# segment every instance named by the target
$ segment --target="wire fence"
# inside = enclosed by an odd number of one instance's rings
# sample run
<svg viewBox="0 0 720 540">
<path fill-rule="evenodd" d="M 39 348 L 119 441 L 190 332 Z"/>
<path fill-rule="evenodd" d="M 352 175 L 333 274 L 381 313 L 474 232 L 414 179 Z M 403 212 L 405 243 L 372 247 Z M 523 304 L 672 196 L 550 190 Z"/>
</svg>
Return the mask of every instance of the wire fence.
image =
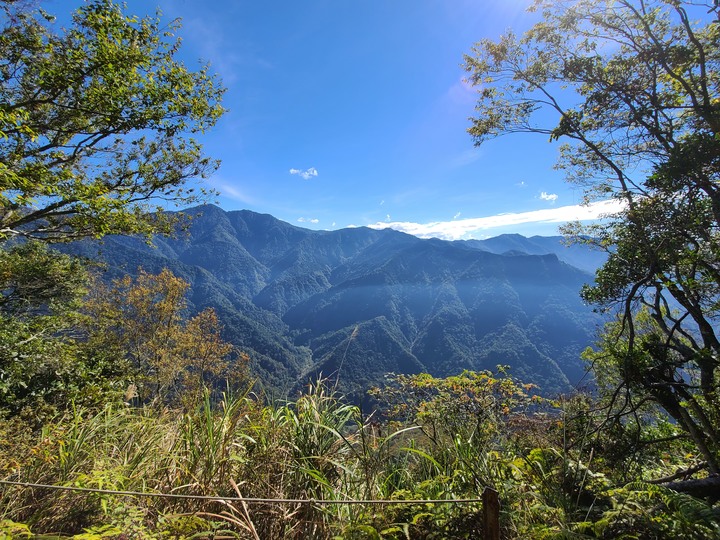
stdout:
<svg viewBox="0 0 720 540">
<path fill-rule="evenodd" d="M 483 490 L 482 497 L 478 498 L 450 499 L 368 499 L 364 500 L 352 499 L 305 499 L 283 498 L 267 498 L 232 496 L 218 496 L 114 490 L 73 486 L 67 486 L 4 480 L 0 480 L 0 485 L 28 488 L 79 492 L 119 496 L 150 497 L 173 499 L 188 499 L 229 503 L 236 502 L 244 505 L 251 504 L 288 504 L 311 505 L 402 505 L 425 504 L 467 504 L 482 503 L 484 539 L 489 540 L 499 540 L 500 536 L 499 519 L 499 511 L 500 507 L 497 490 L 487 487 Z"/>
<path fill-rule="evenodd" d="M 481 503 L 484 499 L 480 498 L 450 499 L 370 499 L 366 500 L 346 499 L 304 499 L 282 498 L 267 498 L 199 495 L 113 490 L 72 486 L 66 486 L 15 481 L 0 480 L 0 485 L 7 485 L 30 488 L 83 492 L 110 495 L 145 497 L 153 497 L 173 499 L 186 499 L 212 501 L 239 502 L 265 504 L 269 503 L 288 504 L 345 505 L 361 505 L 365 504 L 384 505 L 409 504 L 460 504 Z"/>
</svg>

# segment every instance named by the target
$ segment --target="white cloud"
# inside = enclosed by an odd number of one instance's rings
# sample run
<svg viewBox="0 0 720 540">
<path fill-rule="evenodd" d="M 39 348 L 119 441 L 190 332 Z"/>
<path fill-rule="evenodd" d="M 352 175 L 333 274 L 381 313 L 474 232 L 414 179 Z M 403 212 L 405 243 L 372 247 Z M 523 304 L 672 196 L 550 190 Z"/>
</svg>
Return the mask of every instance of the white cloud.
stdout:
<svg viewBox="0 0 720 540">
<path fill-rule="evenodd" d="M 385 204 L 385 200 L 384 199 L 380 201 L 380 206 L 383 206 Z"/>
<path fill-rule="evenodd" d="M 558 199 L 558 195 L 557 194 L 547 193 L 544 190 L 540 195 L 540 199 L 547 201 L 551 201 L 553 202 L 557 200 Z"/>
<path fill-rule="evenodd" d="M 391 223 L 391 218 L 390 214 L 387 214 L 386 217 L 385 221 L 389 223 L 390 221 Z"/>
<path fill-rule="evenodd" d="M 315 224 L 319 223 L 319 219 L 315 218 L 307 218 L 301 217 L 297 219 L 298 222 L 303 223 L 310 223 Z"/>
<path fill-rule="evenodd" d="M 290 169 L 289 172 L 292 175 L 298 175 L 305 180 L 309 180 L 310 178 L 318 176 L 318 171 L 314 166 L 304 171 L 299 169 L 293 168 Z"/>
<path fill-rule="evenodd" d="M 460 212 L 458 212 L 454 215 L 453 220 L 457 220 L 461 215 L 462 213 Z"/>
<path fill-rule="evenodd" d="M 584 205 L 575 205 L 518 213 L 508 213 L 491 216 L 442 222 L 433 222 L 424 224 L 408 222 L 379 222 L 368 226 L 375 229 L 391 228 L 397 230 L 423 238 L 439 238 L 449 240 L 455 240 L 469 237 L 474 233 L 478 231 L 531 223 L 563 223 L 576 220 L 581 221 L 590 221 L 599 219 L 622 210 L 624 205 L 621 201 L 607 200 Z"/>
</svg>

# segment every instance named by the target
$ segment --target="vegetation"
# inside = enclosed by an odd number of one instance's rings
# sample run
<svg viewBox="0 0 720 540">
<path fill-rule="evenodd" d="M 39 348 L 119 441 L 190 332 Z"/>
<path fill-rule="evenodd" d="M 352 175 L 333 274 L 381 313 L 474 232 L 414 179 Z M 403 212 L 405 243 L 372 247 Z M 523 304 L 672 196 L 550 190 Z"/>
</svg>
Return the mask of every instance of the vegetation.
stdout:
<svg viewBox="0 0 720 540">
<path fill-rule="evenodd" d="M 82 262 L 49 250 L 46 245 L 31 242 L 0 251 L 0 408 L 14 414 L 24 409 L 33 410 L 38 414 L 57 403 L 64 403 L 89 372 L 85 372 L 75 360 L 74 342 L 71 336 L 78 319 L 78 309 L 82 298 L 87 291 L 88 273 Z M 103 384 L 104 378 L 98 377 L 93 383 L 88 376 L 87 384 Z"/>
<path fill-rule="evenodd" d="M 3 149 L 0 210 L 0 538 L 63 537 L 90 540 L 225 538 L 481 538 L 480 495 L 487 486 L 500 492 L 502 535 L 507 538 L 720 538 L 718 494 L 718 347 L 715 332 L 718 298 L 716 187 L 718 172 L 717 24 L 690 23 L 691 4 L 679 0 L 537 1 L 545 19 L 519 41 L 509 35 L 498 44 L 482 42 L 467 62 L 476 82 L 482 84 L 479 118 L 472 131 L 479 139 L 505 131 L 528 130 L 571 139 L 563 164 L 595 192 L 614 194 L 627 205 L 609 224 L 590 231 L 610 256 L 584 297 L 604 308 L 620 305 L 620 314 L 585 356 L 597 381 L 597 394 L 541 398 L 535 385 L 514 378 L 507 366 L 440 377 L 425 373 L 392 376 L 371 394 L 377 408 L 370 414 L 335 393 L 347 350 L 363 339 L 359 325 L 327 346 L 342 354 L 330 382 L 319 380 L 293 401 L 273 402 L 252 392 L 244 370 L 248 359 L 221 340 L 218 319 L 211 309 L 191 316 L 186 298 L 188 283 L 166 270 L 99 283 L 86 262 L 48 249 L 47 242 L 118 232 L 156 232 L 164 225 L 137 206 L 158 197 L 185 198 L 184 181 L 208 164 L 182 135 L 210 126 L 220 112 L 214 80 L 203 71 L 193 75 L 171 60 L 176 46 L 165 41 L 156 20 L 134 20 L 108 0 L 96 0 L 80 8 L 68 33 L 53 35 L 47 15 L 26 11 L 22 2 L 3 2 L 7 23 L 0 35 Z M 548 105 L 559 114 L 558 125 L 547 130 L 528 123 L 533 112 Z M 579 105 L 568 108 L 551 95 L 558 85 L 573 85 Z M 509 340 L 521 335 L 508 327 L 495 329 Z M 511 358 L 511 351 L 498 347 L 487 350 Z"/>
<path fill-rule="evenodd" d="M 587 436 L 601 419 L 591 413 L 584 398 L 551 404 L 529 394 L 534 389 L 520 385 L 503 372 L 465 373 L 445 380 L 419 375 L 393 378 L 377 395 L 388 399 L 385 418 L 364 415 L 357 406 L 346 404 L 321 381 L 295 402 L 267 405 L 252 395 L 226 395 L 214 404 L 207 392 L 194 409 L 183 412 L 110 403 L 99 409 L 73 408 L 34 434 L 22 423 L 9 419 L 1 423 L 3 479 L 111 491 L 276 499 L 283 501 L 178 499 L 98 492 L 59 491 L 4 485 L 0 493 L 3 516 L 0 531 L 7 535 L 20 530 L 80 538 L 451 538 L 478 538 L 482 533 L 480 503 L 449 504 L 425 503 L 347 505 L 342 500 L 408 500 L 478 498 L 483 486 L 493 486 L 500 492 L 502 536 L 509 538 L 668 538 L 711 538 L 720 534 L 718 507 L 658 485 L 636 481 L 627 485 L 613 459 L 621 434 L 605 433 L 602 438 Z M 659 450 L 652 445 L 632 454 L 633 474 L 640 475 L 642 470 L 670 471 L 685 461 L 686 441 L 679 439 Z M 656 420 L 646 428 L 673 433 L 676 427 Z"/>
<path fill-rule="evenodd" d="M 229 362 L 233 347 L 220 338 L 220 328 L 215 311 L 209 308 L 188 319 L 186 315 L 185 294 L 189 285 L 166 269 L 156 276 L 142 271 L 136 280 L 128 276 L 118 279 L 110 287 L 102 283 L 96 284 L 84 307 L 87 341 L 82 345 L 84 354 L 89 358 L 104 359 L 105 363 L 122 360 L 127 363 L 121 368 L 132 387 L 132 397 L 144 402 L 153 400 L 197 402 L 205 389 L 213 388 L 221 380 L 236 384 L 245 377 L 246 355 L 241 355 Z"/>
<path fill-rule="evenodd" d="M 161 209 L 166 203 L 187 204 L 198 199 L 189 180 L 211 173 L 218 165 L 203 155 L 201 146 L 189 136 L 212 127 L 224 110 L 219 103 L 223 89 L 205 67 L 193 73 L 175 58 L 180 42 L 174 35 L 179 24 L 161 25 L 158 17 L 140 19 L 125 14 L 120 6 L 109 0 L 93 0 L 77 9 L 67 30 L 56 32 L 53 17 L 41 9 L 29 10 L 30 2 L 1 1 L 2 28 L 0 32 L 0 192 L 0 241 L 17 236 L 55 241 L 117 233 L 150 233 L 169 229 L 168 214 L 151 214 L 149 204 Z"/>
<path fill-rule="evenodd" d="M 186 283 L 166 270 L 157 275 L 143 273 L 135 280 L 125 276 L 109 286 L 90 276 L 82 261 L 50 250 L 43 244 L 31 241 L 0 252 L 1 275 L 0 318 L 2 322 L 0 349 L 0 409 L 10 414 L 30 415 L 40 421 L 71 404 L 101 404 L 121 396 L 136 404 L 160 400 L 165 403 L 188 402 L 194 405 L 205 390 L 227 382 L 236 387 L 246 379 L 247 355 L 234 353 L 233 347 L 221 340 L 219 323 L 213 309 L 207 309 L 192 317 L 187 317 L 185 299 Z"/>
<path fill-rule="evenodd" d="M 608 260 L 598 272 L 593 286 L 584 288 L 583 297 L 601 309 L 617 312 L 617 320 L 609 325 L 597 351 L 588 355 L 601 382 L 608 422 L 634 423 L 648 402 L 657 404 L 684 432 L 720 489 L 720 343 L 717 330 L 720 244 L 720 57 L 717 3 L 670 0 L 581 0 L 576 2 L 537 0 L 534 5 L 544 18 L 520 39 L 509 33 L 497 43 L 481 41 L 466 62 L 474 83 L 481 87 L 478 115 L 470 131 L 479 143 L 491 136 L 511 132 L 532 132 L 567 141 L 561 148 L 559 167 L 584 188 L 587 202 L 610 197 L 622 202 L 623 208 L 606 223 L 586 228 L 570 225 L 565 232 L 608 250 Z M 675 489 L 695 490 L 696 483 L 690 482 Z"/>
</svg>

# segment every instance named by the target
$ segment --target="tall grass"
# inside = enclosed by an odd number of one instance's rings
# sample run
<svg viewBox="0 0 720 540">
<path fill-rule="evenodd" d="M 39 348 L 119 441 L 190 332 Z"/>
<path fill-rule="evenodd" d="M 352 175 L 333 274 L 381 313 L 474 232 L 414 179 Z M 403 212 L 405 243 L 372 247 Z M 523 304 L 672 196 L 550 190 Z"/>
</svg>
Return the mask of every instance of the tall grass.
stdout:
<svg viewBox="0 0 720 540">
<path fill-rule="evenodd" d="M 192 411 L 178 411 L 110 405 L 99 411 L 73 409 L 35 434 L 16 421 L 0 421 L 0 473 L 4 480 L 120 491 L 289 500 L 257 503 L 220 500 L 175 499 L 0 486 L 0 538 L 10 530 L 23 531 L 22 523 L 36 533 L 72 535 L 84 532 L 83 540 L 117 539 L 246 538 L 254 539 L 419 538 L 480 538 L 480 504 L 346 505 L 341 500 L 400 500 L 476 498 L 488 484 L 500 491 L 504 529 L 509 537 L 554 537 L 587 528 L 590 511 L 608 521 L 607 531 L 627 517 L 612 508 L 611 483 L 589 468 L 597 461 L 578 455 L 573 458 L 553 448 L 550 432 L 555 421 L 536 424 L 542 440 L 515 432 L 523 443 L 509 444 L 501 423 L 494 427 L 496 435 L 488 438 L 486 425 L 446 421 L 450 409 L 424 423 L 418 416 L 391 429 L 391 423 L 370 418 L 336 394 L 332 386 L 320 381 L 294 402 L 266 405 L 252 395 L 226 395 L 214 401 L 207 393 Z M 589 509 L 583 501 L 587 495 L 594 501 Z M 629 502 L 640 497 L 634 494 L 623 495 Z M 702 507 L 704 512 L 715 514 L 717 509 Z M 678 527 L 694 527 L 692 523 L 680 522 Z"/>
<path fill-rule="evenodd" d="M 314 504 L 313 500 L 351 499 L 388 496 L 406 464 L 401 460 L 386 460 L 389 438 L 383 439 L 365 422 L 357 407 L 347 404 L 323 382 L 317 382 L 299 400 L 277 406 L 264 406 L 248 395 L 226 397 L 214 405 L 207 394 L 195 410 L 182 414 L 154 409 L 139 409 L 110 405 L 98 412 L 76 409 L 57 419 L 30 444 L 27 454 L 15 462 L 4 478 L 17 481 L 112 490 L 279 499 L 303 499 L 308 503 L 270 503 L 243 505 L 215 502 L 93 494 L 7 487 L 0 494 L 0 516 L 29 524 L 36 531 L 70 533 L 119 519 L 125 527 L 138 528 L 157 521 L 160 516 L 191 514 L 223 522 L 238 534 L 267 538 L 330 538 L 365 517 L 365 510 L 358 506 Z M 9 442 L 4 452 L 18 446 Z"/>
</svg>

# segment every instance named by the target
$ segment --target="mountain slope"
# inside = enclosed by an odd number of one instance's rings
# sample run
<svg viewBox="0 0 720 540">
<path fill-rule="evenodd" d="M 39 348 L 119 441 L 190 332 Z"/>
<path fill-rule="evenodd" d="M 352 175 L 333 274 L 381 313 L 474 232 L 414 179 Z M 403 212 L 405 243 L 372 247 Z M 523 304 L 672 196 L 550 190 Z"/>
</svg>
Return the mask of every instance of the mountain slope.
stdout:
<svg viewBox="0 0 720 540">
<path fill-rule="evenodd" d="M 493 242 L 423 240 L 392 230 L 358 228 L 335 231 L 313 231 L 296 227 L 269 216 L 246 211 L 225 212 L 212 205 L 186 211 L 193 216 L 187 231 L 176 238 L 157 238 L 153 247 L 136 238 L 108 238 L 101 244 L 83 241 L 66 249 L 106 261 L 109 278 L 141 268 L 155 273 L 165 266 L 191 283 L 189 298 L 194 310 L 215 306 L 225 327 L 225 337 L 250 354 L 255 372 L 266 386 L 281 394 L 320 374 L 335 378 L 341 389 L 360 399 L 365 388 L 381 382 L 387 372 L 411 373 L 425 370 L 436 376 L 454 375 L 464 369 L 491 369 L 498 364 L 510 365 L 512 373 L 538 385 L 547 393 L 567 390 L 584 375 L 578 353 L 591 342 L 598 319 L 577 295 L 581 285 L 591 279 L 588 273 L 561 260 L 548 246 L 558 248 L 557 239 L 503 237 Z M 592 258 L 578 250 L 573 256 L 588 266 Z M 521 248 L 543 254 L 521 253 Z"/>
<path fill-rule="evenodd" d="M 543 237 L 535 236 L 529 238 L 516 234 L 506 234 L 483 240 L 466 240 L 457 242 L 467 246 L 498 254 L 524 254 L 537 255 L 554 254 L 563 262 L 594 275 L 595 270 L 604 263 L 607 257 L 603 252 L 581 244 L 567 244 L 562 236 Z"/>
</svg>

